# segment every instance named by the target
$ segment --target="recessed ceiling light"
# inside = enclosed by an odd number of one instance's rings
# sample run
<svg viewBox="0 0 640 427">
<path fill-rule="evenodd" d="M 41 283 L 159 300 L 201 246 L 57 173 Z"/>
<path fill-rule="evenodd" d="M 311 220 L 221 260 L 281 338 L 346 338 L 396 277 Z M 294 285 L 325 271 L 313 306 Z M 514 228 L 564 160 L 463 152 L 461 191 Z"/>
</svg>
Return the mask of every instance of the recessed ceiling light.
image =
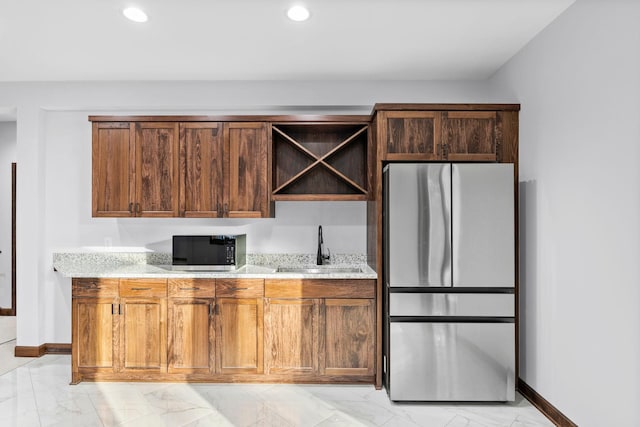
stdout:
<svg viewBox="0 0 640 427">
<path fill-rule="evenodd" d="M 304 21 L 308 19 L 310 15 L 310 13 L 308 9 L 303 6 L 297 5 L 298 6 L 293 6 L 287 10 L 287 15 L 291 20 L 296 21 Z"/>
<path fill-rule="evenodd" d="M 142 23 L 147 21 L 148 19 L 147 15 L 141 9 L 134 7 L 130 7 L 123 10 L 123 13 L 125 17 L 132 21 Z"/>
</svg>

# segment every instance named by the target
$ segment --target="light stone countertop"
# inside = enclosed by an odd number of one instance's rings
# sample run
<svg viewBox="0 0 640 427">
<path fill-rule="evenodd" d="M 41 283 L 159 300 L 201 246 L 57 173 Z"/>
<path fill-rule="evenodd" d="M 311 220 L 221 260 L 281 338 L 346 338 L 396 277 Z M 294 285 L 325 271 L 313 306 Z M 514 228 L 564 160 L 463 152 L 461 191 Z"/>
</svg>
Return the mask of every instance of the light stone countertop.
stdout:
<svg viewBox="0 0 640 427">
<path fill-rule="evenodd" d="M 85 252 L 73 250 L 53 254 L 53 268 L 65 277 L 86 278 L 241 278 L 322 279 L 376 279 L 378 274 L 366 264 L 366 256 L 349 254 L 334 256 L 334 263 L 328 265 L 318 266 L 314 264 L 315 254 L 247 254 L 247 265 L 233 271 L 216 272 L 208 271 L 182 271 L 171 267 L 171 254 L 136 252 Z M 319 268 L 324 272 L 320 273 L 278 272 L 278 267 L 299 268 Z M 342 268 L 360 268 L 362 272 L 330 272 Z"/>
</svg>

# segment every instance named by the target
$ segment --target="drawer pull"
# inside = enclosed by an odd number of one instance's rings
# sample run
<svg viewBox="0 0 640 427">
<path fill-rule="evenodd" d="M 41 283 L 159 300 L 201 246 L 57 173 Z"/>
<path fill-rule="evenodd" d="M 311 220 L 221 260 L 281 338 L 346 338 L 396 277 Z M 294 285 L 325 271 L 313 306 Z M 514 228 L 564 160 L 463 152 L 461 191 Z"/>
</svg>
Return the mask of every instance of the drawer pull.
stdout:
<svg viewBox="0 0 640 427">
<path fill-rule="evenodd" d="M 99 286 L 97 282 L 82 282 L 84 283 L 80 283 L 78 287 L 85 288 L 94 288 Z"/>
<path fill-rule="evenodd" d="M 141 291 L 150 290 L 153 288 L 147 287 L 132 287 L 131 290 L 136 291 Z"/>
<path fill-rule="evenodd" d="M 201 289 L 198 287 L 180 287 L 179 289 L 182 291 L 196 291 Z"/>
<path fill-rule="evenodd" d="M 228 289 L 232 291 L 248 290 L 251 288 L 241 287 L 232 287 Z"/>
</svg>

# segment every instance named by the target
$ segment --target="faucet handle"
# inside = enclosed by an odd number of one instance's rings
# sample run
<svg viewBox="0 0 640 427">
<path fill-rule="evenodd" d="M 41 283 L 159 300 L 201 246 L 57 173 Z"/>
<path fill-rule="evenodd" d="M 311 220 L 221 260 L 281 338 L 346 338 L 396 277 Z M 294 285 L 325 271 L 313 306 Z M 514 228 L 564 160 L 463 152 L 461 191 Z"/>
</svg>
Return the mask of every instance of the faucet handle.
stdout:
<svg viewBox="0 0 640 427">
<path fill-rule="evenodd" d="M 329 261 L 331 257 L 330 249 L 328 247 L 327 249 L 327 255 L 322 255 L 323 260 Z"/>
</svg>

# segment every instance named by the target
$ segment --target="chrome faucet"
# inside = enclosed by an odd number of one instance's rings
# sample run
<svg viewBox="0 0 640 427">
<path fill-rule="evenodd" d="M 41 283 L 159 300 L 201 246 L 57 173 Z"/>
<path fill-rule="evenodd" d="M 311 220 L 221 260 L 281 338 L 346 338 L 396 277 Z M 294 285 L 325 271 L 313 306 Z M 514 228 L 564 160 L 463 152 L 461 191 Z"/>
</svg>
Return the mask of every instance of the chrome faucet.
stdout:
<svg viewBox="0 0 640 427">
<path fill-rule="evenodd" d="M 324 255 L 323 240 L 322 230 L 322 226 L 320 225 L 318 229 L 318 239 L 317 260 L 317 265 L 323 265 L 325 261 L 329 261 L 330 259 L 330 252 L 326 255 Z"/>
</svg>

